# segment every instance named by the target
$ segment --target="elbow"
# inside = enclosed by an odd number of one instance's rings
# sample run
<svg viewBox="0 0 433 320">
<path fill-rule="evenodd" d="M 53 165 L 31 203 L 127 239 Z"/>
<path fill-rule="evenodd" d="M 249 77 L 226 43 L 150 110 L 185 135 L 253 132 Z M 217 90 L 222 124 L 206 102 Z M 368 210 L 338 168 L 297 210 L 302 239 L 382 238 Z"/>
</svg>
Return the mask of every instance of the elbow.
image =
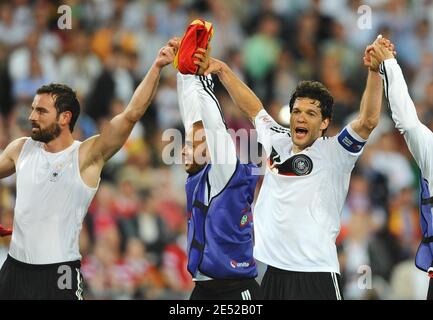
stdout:
<svg viewBox="0 0 433 320">
<path fill-rule="evenodd" d="M 379 117 L 372 117 L 365 119 L 361 119 L 361 126 L 365 129 L 371 132 L 372 131 L 376 128 L 379 122 Z"/>
<path fill-rule="evenodd" d="M 126 108 L 124 112 L 123 113 L 126 120 L 131 123 L 135 123 L 139 121 L 143 115 L 144 114 L 144 110 L 147 109 L 147 105 L 146 108 Z"/>
</svg>

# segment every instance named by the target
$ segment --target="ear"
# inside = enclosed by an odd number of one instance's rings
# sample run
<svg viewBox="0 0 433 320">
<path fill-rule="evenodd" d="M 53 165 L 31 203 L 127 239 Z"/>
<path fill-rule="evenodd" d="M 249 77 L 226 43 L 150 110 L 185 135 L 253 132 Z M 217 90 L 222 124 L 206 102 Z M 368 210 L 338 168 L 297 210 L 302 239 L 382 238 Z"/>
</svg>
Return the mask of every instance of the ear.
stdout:
<svg viewBox="0 0 433 320">
<path fill-rule="evenodd" d="M 322 131 L 328 128 L 330 121 L 330 119 L 328 118 L 324 118 L 326 119 L 322 120 L 320 127 L 320 131 L 321 129 Z"/>
<path fill-rule="evenodd" d="M 61 112 L 60 119 L 60 124 L 63 125 L 69 125 L 69 124 L 71 121 L 72 117 L 72 113 L 70 111 L 66 111 L 62 113 Z"/>
</svg>

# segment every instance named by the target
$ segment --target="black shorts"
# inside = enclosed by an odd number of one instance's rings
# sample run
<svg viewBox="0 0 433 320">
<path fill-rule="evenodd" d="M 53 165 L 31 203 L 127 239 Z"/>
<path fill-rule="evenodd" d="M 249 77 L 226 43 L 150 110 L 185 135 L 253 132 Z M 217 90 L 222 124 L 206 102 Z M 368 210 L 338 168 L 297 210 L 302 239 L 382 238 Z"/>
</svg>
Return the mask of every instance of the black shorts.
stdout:
<svg viewBox="0 0 433 320">
<path fill-rule="evenodd" d="M 430 278 L 428 292 L 427 296 L 427 300 L 433 300 L 433 278 Z"/>
<path fill-rule="evenodd" d="M 0 300 L 13 299 L 29 299 L 78 300 L 82 300 L 83 283 L 80 271 L 80 261 L 76 261 L 52 264 L 36 265 L 20 262 L 8 255 L 7 258 L 0 271 Z"/>
<path fill-rule="evenodd" d="M 189 300 L 259 300 L 263 299 L 260 287 L 255 279 L 242 279 L 238 280 L 217 280 L 195 281 L 195 286 Z"/>
<path fill-rule="evenodd" d="M 262 291 L 265 299 L 272 300 L 343 300 L 340 279 L 340 275 L 336 273 L 326 272 L 299 272 L 283 270 L 268 266 L 261 284 Z"/>
</svg>

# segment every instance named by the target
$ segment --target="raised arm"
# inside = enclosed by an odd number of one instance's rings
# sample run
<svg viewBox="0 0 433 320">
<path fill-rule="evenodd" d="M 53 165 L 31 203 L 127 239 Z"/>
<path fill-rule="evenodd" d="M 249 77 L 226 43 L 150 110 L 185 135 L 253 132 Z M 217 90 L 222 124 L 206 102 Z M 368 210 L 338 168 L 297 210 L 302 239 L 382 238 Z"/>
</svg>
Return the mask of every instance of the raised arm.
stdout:
<svg viewBox="0 0 433 320">
<path fill-rule="evenodd" d="M 124 111 L 112 119 L 107 127 L 98 135 L 90 138 L 84 142 L 80 148 L 80 171 L 86 181 L 86 170 L 90 168 L 89 176 L 90 184 L 94 185 L 104 164 L 123 146 L 130 134 L 134 126 L 144 114 L 150 104 L 153 97 L 154 97 L 159 80 L 161 69 L 174 60 L 174 49 L 167 46 L 160 50 L 156 59 L 152 66 L 144 78 L 135 91 L 131 100 Z"/>
<path fill-rule="evenodd" d="M 378 56 L 381 62 L 380 69 L 384 84 L 385 96 L 391 109 L 392 117 L 398 130 L 403 134 L 413 128 L 422 125 L 417 115 L 415 106 L 409 94 L 407 85 L 404 78 L 402 71 L 396 60 L 393 56 L 386 56 Z"/>
<path fill-rule="evenodd" d="M 257 130 L 258 140 L 263 146 L 267 155 L 270 156 L 273 145 L 278 141 L 280 143 L 282 142 L 286 145 L 291 144 L 290 134 L 290 130 L 279 125 L 273 120 L 263 107 L 262 103 L 250 88 L 243 83 L 225 63 L 219 60 L 208 57 L 200 53 L 206 51 L 202 49 L 198 49 L 199 52 L 194 55 L 199 59 L 195 62 L 200 68 L 199 72 L 203 72 L 206 77 L 212 73 L 217 74 L 219 78 L 229 93 L 232 99 L 235 103 L 249 118 Z"/>
<path fill-rule="evenodd" d="M 20 138 L 11 142 L 4 151 L 0 153 L 0 179 L 7 177 L 15 173 L 16 170 L 15 167 L 17 161 L 20 153 L 25 142 L 29 138 L 25 137 L 26 138 Z"/>
<path fill-rule="evenodd" d="M 220 80 L 230 95 L 235 104 L 247 115 L 249 119 L 253 122 L 257 114 L 263 109 L 263 105 L 259 99 L 250 88 L 239 79 L 234 72 L 230 69 L 228 65 L 221 61 L 210 57 L 208 67 L 203 74 L 206 76 L 212 73 L 217 74 Z M 201 66 L 201 61 L 195 63 Z"/>
<path fill-rule="evenodd" d="M 372 61 L 370 54 L 374 47 L 371 45 L 366 48 L 364 56 L 364 64 L 369 67 L 368 75 L 365 90 L 364 90 L 360 105 L 360 110 L 358 118 L 354 120 L 350 123 L 351 128 L 363 139 L 367 139 L 373 130 L 378 124 L 382 102 L 382 98 L 383 86 L 380 74 L 379 75 L 378 65 Z M 380 37 L 373 43 L 383 42 L 385 40 Z"/>
<path fill-rule="evenodd" d="M 383 79 L 384 85 L 385 96 L 388 101 L 388 105 L 391 109 L 392 117 L 398 130 L 402 133 L 414 158 L 421 170 L 423 174 L 430 174 L 433 170 L 432 164 L 431 160 L 433 156 L 433 134 L 431 130 L 421 123 L 418 117 L 414 103 L 411 98 L 401 69 L 393 55 L 392 55 L 380 45 L 374 51 L 372 55 L 380 66 L 380 72 Z"/>
<path fill-rule="evenodd" d="M 224 188 L 236 169 L 237 158 L 235 145 L 230 134 L 227 130 L 220 104 L 213 92 L 213 82 L 211 76 L 206 77 L 198 75 L 183 75 L 178 72 L 178 97 L 181 108 L 190 118 L 185 122 L 202 121 L 205 131 L 207 147 L 210 157 L 212 165 L 209 175 L 211 190 L 211 195 L 217 194 Z"/>
</svg>

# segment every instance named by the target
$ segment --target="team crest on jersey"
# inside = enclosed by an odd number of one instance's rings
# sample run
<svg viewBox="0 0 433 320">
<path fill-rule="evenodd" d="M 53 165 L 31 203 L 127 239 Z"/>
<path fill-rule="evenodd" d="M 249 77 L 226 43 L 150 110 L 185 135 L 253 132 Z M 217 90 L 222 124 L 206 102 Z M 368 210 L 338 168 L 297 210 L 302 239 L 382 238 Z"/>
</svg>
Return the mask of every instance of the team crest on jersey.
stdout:
<svg viewBox="0 0 433 320">
<path fill-rule="evenodd" d="M 283 175 L 292 176 L 302 176 L 307 175 L 311 173 L 313 168 L 313 163 L 310 157 L 304 154 L 298 154 L 293 156 L 282 162 L 279 154 L 272 147 L 271 157 L 270 155 L 269 164 L 273 172 Z"/>
<path fill-rule="evenodd" d="M 304 175 L 308 175 L 312 171 L 313 165 L 312 160 L 307 156 L 303 154 L 299 154 L 292 157 L 292 164 L 293 170 L 295 174 L 300 176 Z"/>
<path fill-rule="evenodd" d="M 57 182 L 59 179 L 62 173 L 65 166 L 66 165 L 62 163 L 60 164 L 55 165 L 53 170 L 51 170 L 49 180 L 51 182 Z"/>
</svg>

